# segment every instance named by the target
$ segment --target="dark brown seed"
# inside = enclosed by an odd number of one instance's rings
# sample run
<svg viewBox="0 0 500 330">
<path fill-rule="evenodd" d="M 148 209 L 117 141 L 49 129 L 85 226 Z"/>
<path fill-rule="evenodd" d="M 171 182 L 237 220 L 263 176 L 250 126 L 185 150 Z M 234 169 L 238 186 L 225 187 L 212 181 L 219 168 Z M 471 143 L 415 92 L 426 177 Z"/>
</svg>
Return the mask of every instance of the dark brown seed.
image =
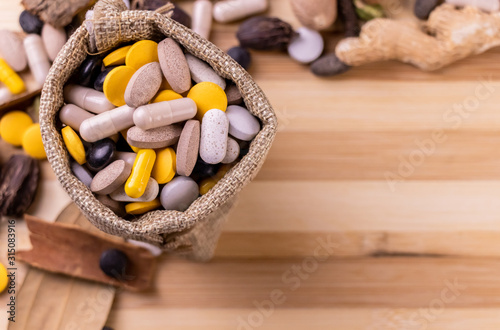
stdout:
<svg viewBox="0 0 500 330">
<path fill-rule="evenodd" d="M 357 15 L 356 13 L 354 4 L 352 0 L 338 0 L 338 12 L 341 19 L 344 25 L 344 33 L 345 37 L 355 37 L 359 36 L 360 28 Z"/>
<path fill-rule="evenodd" d="M 180 8 L 176 6 L 174 9 L 173 9 L 171 18 L 176 21 L 185 26 L 189 28 L 191 28 L 191 16 L 185 12 L 185 11 Z"/>
<path fill-rule="evenodd" d="M 317 61 L 313 62 L 310 68 L 313 73 L 318 76 L 331 76 L 343 73 L 347 71 L 352 67 L 342 62 L 334 53 L 330 53 L 321 57 Z"/>
<path fill-rule="evenodd" d="M 39 163 L 34 159 L 25 155 L 13 155 L 3 167 L 0 176 L 0 214 L 6 216 L 21 216 L 30 206 L 34 198 L 38 186 L 39 176 Z"/>
<path fill-rule="evenodd" d="M 420 19 L 425 20 L 429 17 L 430 13 L 442 2 L 439 0 L 417 0 L 415 4 L 414 11 L 415 16 L 416 16 Z"/>
<path fill-rule="evenodd" d="M 296 34 L 290 24 L 283 21 L 278 18 L 272 17 L 257 16 L 246 20 L 240 25 L 237 33 L 237 37 L 242 47 L 259 50 L 284 50 L 290 41 Z"/>
</svg>

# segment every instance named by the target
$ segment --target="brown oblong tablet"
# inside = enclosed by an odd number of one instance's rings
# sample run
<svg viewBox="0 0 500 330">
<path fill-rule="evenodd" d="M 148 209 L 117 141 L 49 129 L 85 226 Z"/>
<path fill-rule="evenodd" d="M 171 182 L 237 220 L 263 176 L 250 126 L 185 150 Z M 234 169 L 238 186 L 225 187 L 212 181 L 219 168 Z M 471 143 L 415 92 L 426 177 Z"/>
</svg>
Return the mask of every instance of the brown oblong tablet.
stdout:
<svg viewBox="0 0 500 330">
<path fill-rule="evenodd" d="M 153 149 L 162 148 L 170 146 L 174 144 L 178 141 L 182 131 L 182 127 L 179 125 L 169 125 L 147 130 L 143 130 L 135 125 L 127 131 L 127 142 L 132 146 L 139 148 Z"/>
<path fill-rule="evenodd" d="M 98 194 L 105 195 L 109 194 L 119 188 L 127 179 L 131 175 L 132 166 L 128 163 L 123 160 L 117 160 L 112 163 L 97 173 L 94 177 L 90 186 L 91 190 L 92 191 Z"/>
<path fill-rule="evenodd" d="M 135 108 L 148 103 L 157 93 L 161 85 L 163 79 L 159 62 L 151 62 L 138 69 L 131 78 L 126 88 L 124 96 L 125 101 L 128 106 Z"/>
<path fill-rule="evenodd" d="M 174 91 L 181 94 L 187 91 L 191 88 L 191 76 L 187 61 L 180 46 L 171 38 L 167 38 L 158 44 L 158 57 L 162 72 L 168 82 Z"/>
<path fill-rule="evenodd" d="M 197 120 L 188 120 L 185 125 L 180 136 L 177 147 L 176 160 L 176 166 L 177 174 L 184 176 L 190 176 L 193 170 L 197 160 L 198 156 L 200 136 L 200 122 Z"/>
</svg>

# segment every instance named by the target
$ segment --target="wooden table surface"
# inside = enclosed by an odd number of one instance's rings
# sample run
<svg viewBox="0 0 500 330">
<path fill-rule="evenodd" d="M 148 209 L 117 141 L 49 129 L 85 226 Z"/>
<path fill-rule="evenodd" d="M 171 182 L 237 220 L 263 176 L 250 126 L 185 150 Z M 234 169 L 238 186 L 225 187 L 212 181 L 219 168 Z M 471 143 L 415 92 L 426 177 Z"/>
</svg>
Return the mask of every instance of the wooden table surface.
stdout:
<svg viewBox="0 0 500 330">
<path fill-rule="evenodd" d="M 242 192 L 240 200 L 224 229 L 214 260 L 207 264 L 198 264 L 171 257 L 162 256 L 153 291 L 141 294 L 124 292 L 118 294 L 107 324 L 117 330 L 144 329 L 500 329 L 500 65 L 500 48 L 459 62 L 435 73 L 424 73 L 410 66 L 393 62 L 379 63 L 354 69 L 340 77 L 325 79 L 314 77 L 307 68 L 278 53 L 255 53 L 251 72 L 274 106 L 280 121 L 280 131 L 265 165 L 255 181 Z M 44 163 L 44 181 L 34 213 L 53 218 L 69 201 Z M 1 1 L 0 6 L 0 27 L 19 30 L 17 19 L 21 6 L 15 1 Z M 235 44 L 236 24 L 215 25 L 211 39 L 224 50 Z M 299 26 L 292 14 L 287 0 L 271 1 L 270 13 Z M 48 200 L 47 194 L 62 196 L 55 203 Z M 333 48 L 332 37 L 328 35 L 329 48 Z M 191 2 L 182 2 L 189 12 Z"/>
</svg>

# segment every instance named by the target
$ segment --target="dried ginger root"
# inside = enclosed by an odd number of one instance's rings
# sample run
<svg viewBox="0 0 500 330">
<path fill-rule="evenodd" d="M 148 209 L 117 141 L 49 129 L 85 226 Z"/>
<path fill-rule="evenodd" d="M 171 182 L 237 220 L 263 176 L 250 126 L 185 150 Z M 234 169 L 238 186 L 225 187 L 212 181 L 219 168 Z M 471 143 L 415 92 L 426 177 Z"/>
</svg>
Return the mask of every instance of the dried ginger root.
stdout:
<svg viewBox="0 0 500 330">
<path fill-rule="evenodd" d="M 468 56 L 481 53 L 500 44 L 500 12 L 486 13 L 474 7 L 457 8 L 449 4 L 443 4 L 435 9 L 423 27 L 416 22 L 399 21 L 383 18 L 371 20 L 363 26 L 360 37 L 342 39 L 336 47 L 335 53 L 339 60 L 349 66 L 357 66 L 378 61 L 391 60 L 397 60 L 411 64 L 423 70 L 428 71 L 436 70 Z"/>
</svg>

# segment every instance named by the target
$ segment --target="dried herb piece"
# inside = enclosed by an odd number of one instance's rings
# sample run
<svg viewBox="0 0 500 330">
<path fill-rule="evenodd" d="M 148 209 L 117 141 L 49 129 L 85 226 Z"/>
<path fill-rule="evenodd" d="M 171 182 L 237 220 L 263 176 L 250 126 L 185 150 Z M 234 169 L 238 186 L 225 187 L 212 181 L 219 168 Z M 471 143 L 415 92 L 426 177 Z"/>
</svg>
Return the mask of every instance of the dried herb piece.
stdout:
<svg viewBox="0 0 500 330">
<path fill-rule="evenodd" d="M 260 50 L 266 50 L 285 49 L 289 42 L 296 34 L 290 24 L 283 21 L 278 18 L 272 17 L 257 16 L 246 20 L 240 25 L 237 33 L 237 37 L 242 47 Z"/>
<path fill-rule="evenodd" d="M 71 23 L 73 17 L 81 10 L 95 2 L 95 0 L 22 0 L 22 3 L 26 10 L 32 14 L 38 16 L 43 21 L 52 25 L 57 28 L 64 27 L 70 23 Z"/>
<path fill-rule="evenodd" d="M 366 21 L 373 20 L 371 19 L 384 17 L 384 11 L 382 6 L 378 4 L 374 4 L 374 5 L 367 4 L 361 0 L 354 0 L 355 9 L 356 13 L 361 20 Z"/>
<path fill-rule="evenodd" d="M 429 17 L 430 13 L 442 2 L 439 0 L 418 0 L 415 2 L 414 11 L 414 15 L 420 19 L 425 20 Z"/>
<path fill-rule="evenodd" d="M 344 33 L 345 37 L 357 37 L 360 32 L 360 28 L 357 15 L 355 9 L 355 7 L 352 0 L 338 0 L 338 9 L 339 15 L 343 21 L 344 27 L 345 32 Z"/>
<path fill-rule="evenodd" d="M 318 76 L 331 76 L 343 73 L 347 71 L 352 67 L 342 62 L 335 54 L 336 53 L 332 53 L 323 56 L 314 62 L 312 64 L 310 68 L 313 73 Z"/>
<path fill-rule="evenodd" d="M 36 160 L 28 156 L 19 154 L 12 156 L 3 167 L 0 176 L 0 215 L 9 216 L 19 216 L 26 212 L 33 200 L 38 186 L 39 178 L 39 165 Z"/>
</svg>

